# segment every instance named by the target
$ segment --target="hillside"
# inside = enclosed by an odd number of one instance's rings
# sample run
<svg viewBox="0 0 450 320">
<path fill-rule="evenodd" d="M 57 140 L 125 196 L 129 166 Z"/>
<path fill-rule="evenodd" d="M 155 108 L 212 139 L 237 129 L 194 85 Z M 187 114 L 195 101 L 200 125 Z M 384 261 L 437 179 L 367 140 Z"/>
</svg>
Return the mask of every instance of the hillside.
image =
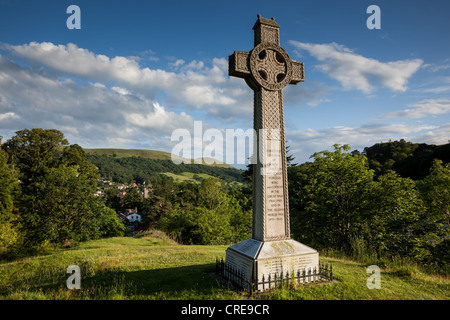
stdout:
<svg viewBox="0 0 450 320">
<path fill-rule="evenodd" d="M 140 183 L 144 181 L 148 183 L 156 183 L 167 177 L 174 179 L 176 181 L 186 181 L 196 183 L 197 179 L 208 177 L 217 177 L 227 182 L 243 182 L 242 170 L 239 170 L 227 164 L 215 164 L 211 165 L 201 164 L 190 164 L 189 159 L 180 164 L 175 164 L 171 159 L 171 154 L 164 152 L 151 150 L 129 149 L 84 149 L 87 155 L 86 159 L 98 167 L 101 176 L 114 182 L 125 183 L 133 182 Z"/>
<path fill-rule="evenodd" d="M 128 149 L 106 148 L 99 148 L 95 149 L 84 149 L 86 154 L 97 155 L 103 155 L 115 157 L 119 158 L 128 157 L 135 157 L 147 159 L 158 160 L 172 160 L 172 155 L 167 152 L 154 150 L 140 149 Z M 232 166 L 224 163 L 222 163 L 217 160 L 212 164 L 207 164 L 213 161 L 208 161 L 209 158 L 204 158 L 202 160 L 202 164 L 216 167 L 233 168 Z M 182 162 L 188 164 L 197 163 L 197 161 L 193 159 L 189 159 L 181 158 Z M 175 156 L 177 158 L 181 157 Z M 207 159 L 206 163 L 205 159 Z"/>
<path fill-rule="evenodd" d="M 247 299 L 247 296 L 235 293 L 222 286 L 210 273 L 215 271 L 215 257 L 224 257 L 227 246 L 215 246 L 179 245 L 159 231 L 139 238 L 112 238 L 86 242 L 74 248 L 54 250 L 41 255 L 24 258 L 9 262 L 0 262 L 0 299 L 54 299 L 58 300 L 75 299 L 128 299 L 216 299 Z M 367 265 L 349 260 L 327 257 L 320 255 L 321 262 L 332 263 L 335 281 L 330 284 L 308 287 L 302 287 L 295 290 L 279 290 L 259 298 L 270 299 L 354 300 L 450 299 L 450 279 L 426 274 L 410 266 L 381 266 L 381 289 L 369 290 L 366 285 L 368 275 L 366 271 Z M 66 286 L 68 275 L 65 271 L 69 265 L 78 265 L 81 270 L 81 290 L 68 290 Z"/>
</svg>

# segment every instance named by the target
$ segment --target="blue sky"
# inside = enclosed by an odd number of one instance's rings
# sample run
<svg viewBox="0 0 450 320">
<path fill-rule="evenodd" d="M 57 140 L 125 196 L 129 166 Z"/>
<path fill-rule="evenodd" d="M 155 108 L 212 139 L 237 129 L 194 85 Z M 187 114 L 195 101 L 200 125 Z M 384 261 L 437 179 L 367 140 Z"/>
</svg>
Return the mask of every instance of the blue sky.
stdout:
<svg viewBox="0 0 450 320">
<path fill-rule="evenodd" d="M 71 142 L 86 147 L 144 148 L 170 152 L 176 142 L 171 141 L 171 134 L 178 128 L 192 129 L 194 121 L 202 121 L 204 130 L 209 128 L 224 129 L 252 128 L 253 94 L 242 79 L 232 78 L 227 75 L 228 56 L 235 50 L 250 51 L 253 46 L 253 25 L 258 14 L 268 18 L 274 17 L 280 26 L 281 43 L 292 59 L 305 62 L 305 82 L 284 89 L 286 137 L 291 151 L 299 163 L 306 161 L 315 152 L 331 149 L 333 144 L 350 144 L 351 148 L 360 150 L 377 142 L 402 139 L 420 143 L 444 144 L 450 139 L 450 1 L 363 1 L 359 0 L 329 1 L 195 1 L 79 1 L 42 1 L 0 0 L 0 135 L 8 139 L 18 130 L 35 127 L 60 129 Z M 81 8 L 81 30 L 68 30 L 66 8 L 73 3 Z M 366 8 L 373 3 L 381 8 L 381 29 L 368 29 Z M 222 159 L 220 151 L 216 157 Z"/>
</svg>

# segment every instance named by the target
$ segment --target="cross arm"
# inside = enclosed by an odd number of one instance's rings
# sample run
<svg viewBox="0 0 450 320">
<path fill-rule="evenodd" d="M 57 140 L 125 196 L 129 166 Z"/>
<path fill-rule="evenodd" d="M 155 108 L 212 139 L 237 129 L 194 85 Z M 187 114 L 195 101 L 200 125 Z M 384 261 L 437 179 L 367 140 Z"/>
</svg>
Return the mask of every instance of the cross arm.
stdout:
<svg viewBox="0 0 450 320">
<path fill-rule="evenodd" d="M 229 75 L 242 78 L 246 78 L 250 76 L 249 59 L 250 55 L 249 52 L 234 51 L 234 53 L 233 54 L 229 56 Z"/>
<path fill-rule="evenodd" d="M 291 60 L 292 70 L 292 75 L 291 77 L 290 84 L 296 84 L 299 82 L 304 81 L 304 66 L 303 62 L 295 61 L 296 60 Z"/>
</svg>

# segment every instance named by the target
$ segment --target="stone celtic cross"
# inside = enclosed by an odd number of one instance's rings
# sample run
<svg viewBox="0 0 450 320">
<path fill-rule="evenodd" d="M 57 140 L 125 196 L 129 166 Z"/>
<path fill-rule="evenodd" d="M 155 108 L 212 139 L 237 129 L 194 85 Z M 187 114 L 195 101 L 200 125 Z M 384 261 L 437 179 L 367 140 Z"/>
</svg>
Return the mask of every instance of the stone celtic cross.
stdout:
<svg viewBox="0 0 450 320">
<path fill-rule="evenodd" d="M 285 139 L 282 89 L 289 84 L 295 84 L 304 80 L 304 68 L 302 62 L 291 60 L 285 50 L 280 46 L 279 33 L 279 26 L 274 19 L 268 19 L 259 16 L 253 28 L 254 32 L 254 48 L 249 52 L 235 51 L 229 58 L 229 75 L 244 78 L 246 82 L 254 92 L 254 129 L 258 136 L 259 155 L 253 171 L 253 217 L 252 238 L 259 241 L 274 241 L 290 239 L 290 231 Z M 272 170 L 275 163 L 276 170 Z M 273 167 L 267 171 L 269 165 Z"/>
</svg>

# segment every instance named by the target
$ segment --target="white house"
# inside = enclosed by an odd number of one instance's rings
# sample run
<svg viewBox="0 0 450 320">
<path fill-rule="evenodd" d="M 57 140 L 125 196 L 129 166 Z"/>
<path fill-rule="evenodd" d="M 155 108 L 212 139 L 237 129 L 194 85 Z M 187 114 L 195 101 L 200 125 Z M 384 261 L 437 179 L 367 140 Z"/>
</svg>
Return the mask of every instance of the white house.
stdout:
<svg viewBox="0 0 450 320">
<path fill-rule="evenodd" d="M 137 222 L 135 221 L 141 222 L 141 215 L 136 213 L 132 213 L 127 216 L 127 219 L 131 222 Z"/>
</svg>

